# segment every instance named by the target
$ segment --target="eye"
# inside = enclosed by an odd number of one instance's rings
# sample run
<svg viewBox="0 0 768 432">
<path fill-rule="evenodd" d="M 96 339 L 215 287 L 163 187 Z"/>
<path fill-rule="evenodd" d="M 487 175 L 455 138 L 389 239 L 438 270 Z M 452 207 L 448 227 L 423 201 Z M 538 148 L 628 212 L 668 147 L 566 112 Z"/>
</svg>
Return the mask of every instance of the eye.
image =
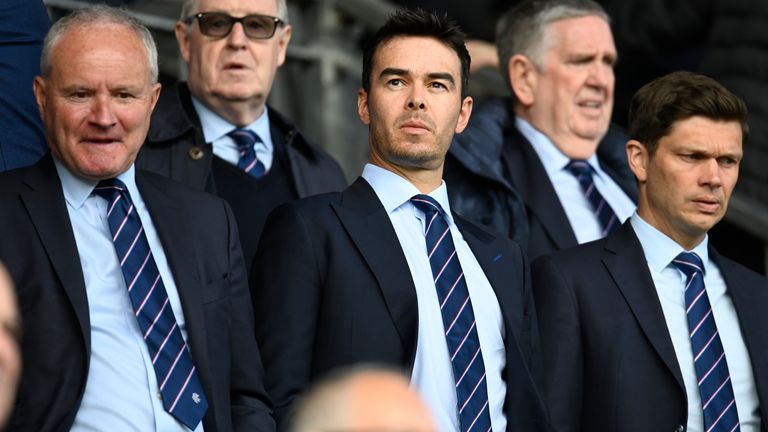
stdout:
<svg viewBox="0 0 768 432">
<path fill-rule="evenodd" d="M 448 88 L 444 83 L 440 82 L 433 82 L 428 85 L 432 88 L 443 90 L 447 90 Z"/>
<path fill-rule="evenodd" d="M 393 87 L 400 87 L 404 85 L 404 84 L 402 80 L 398 78 L 396 78 L 389 80 L 387 83 L 388 86 Z"/>
<path fill-rule="evenodd" d="M 722 157 L 718 159 L 719 164 L 723 166 L 730 167 L 735 166 L 739 164 L 739 160 L 736 159 L 732 157 Z"/>
<path fill-rule="evenodd" d="M 125 92 L 120 92 L 116 94 L 116 95 L 118 99 L 129 99 L 134 97 L 131 93 Z"/>
</svg>

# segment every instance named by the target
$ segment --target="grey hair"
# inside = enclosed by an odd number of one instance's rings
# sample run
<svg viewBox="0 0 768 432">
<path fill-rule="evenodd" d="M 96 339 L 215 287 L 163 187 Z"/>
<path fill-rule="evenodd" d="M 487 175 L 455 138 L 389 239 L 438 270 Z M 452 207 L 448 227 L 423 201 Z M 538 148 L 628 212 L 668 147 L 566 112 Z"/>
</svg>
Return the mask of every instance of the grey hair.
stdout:
<svg viewBox="0 0 768 432">
<path fill-rule="evenodd" d="M 180 17 L 180 20 L 184 20 L 198 12 L 198 0 L 185 0 L 182 6 Z M 289 21 L 287 2 L 286 0 L 277 0 L 277 17 L 287 25 Z"/>
<path fill-rule="evenodd" d="M 556 21 L 589 16 L 596 16 L 610 23 L 610 19 L 601 5 L 591 0 L 529 0 L 518 4 L 509 9 L 499 20 L 496 27 L 496 42 L 501 69 L 509 83 L 508 62 L 515 55 L 521 54 L 529 58 L 538 68 L 543 69 L 543 60 L 544 50 L 547 45 L 549 36 L 548 31 L 548 25 Z"/>
<path fill-rule="evenodd" d="M 126 27 L 133 31 L 140 39 L 145 49 L 152 83 L 157 83 L 159 74 L 157 46 L 150 32 L 140 21 L 123 10 L 100 4 L 77 10 L 55 22 L 51 27 L 44 40 L 40 63 L 41 74 L 47 78 L 51 71 L 51 56 L 53 50 L 64 35 L 72 29 L 82 28 L 97 24 L 114 24 Z"/>
</svg>

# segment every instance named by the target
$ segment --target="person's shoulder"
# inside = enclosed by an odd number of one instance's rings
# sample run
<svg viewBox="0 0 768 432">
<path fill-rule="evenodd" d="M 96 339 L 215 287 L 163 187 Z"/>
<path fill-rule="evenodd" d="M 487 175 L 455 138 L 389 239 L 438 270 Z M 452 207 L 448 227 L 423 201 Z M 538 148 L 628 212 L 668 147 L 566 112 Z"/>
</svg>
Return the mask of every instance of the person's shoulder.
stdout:
<svg viewBox="0 0 768 432">
<path fill-rule="evenodd" d="M 737 279 L 739 284 L 745 284 L 753 286 L 758 286 L 762 289 L 768 289 L 768 278 L 765 276 L 729 258 L 715 252 L 715 256 L 712 257 L 720 269 L 721 273 L 728 276 L 733 279 Z M 736 282 L 732 280 L 731 283 Z"/>
<path fill-rule="evenodd" d="M 199 121 L 196 116 L 189 91 L 185 82 L 163 88 L 157 103 L 153 111 L 145 145 L 153 146 L 173 144 L 193 130 L 199 127 Z"/>
<path fill-rule="evenodd" d="M 147 170 L 136 168 L 136 181 L 140 188 L 143 185 L 150 185 L 159 190 L 184 202 L 193 202 L 197 205 L 220 205 L 224 200 L 212 194 L 192 187 L 163 175 Z"/>
</svg>

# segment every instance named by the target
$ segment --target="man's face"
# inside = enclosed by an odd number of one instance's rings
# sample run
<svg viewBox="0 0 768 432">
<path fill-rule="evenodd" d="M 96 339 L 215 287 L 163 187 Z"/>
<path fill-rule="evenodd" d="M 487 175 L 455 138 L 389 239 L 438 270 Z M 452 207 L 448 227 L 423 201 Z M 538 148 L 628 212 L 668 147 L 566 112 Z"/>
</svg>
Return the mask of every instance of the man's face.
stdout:
<svg viewBox="0 0 768 432">
<path fill-rule="evenodd" d="M 127 27 L 113 24 L 99 24 L 68 30 L 52 50 L 50 74 L 47 78 L 37 77 L 34 83 L 35 97 L 45 126 L 47 139 L 53 155 L 68 167 L 73 174 L 84 178 L 96 180 L 116 177 L 130 167 L 146 137 L 152 110 L 159 96 L 160 84 L 152 84 L 146 52 L 138 36 Z"/>
<path fill-rule="evenodd" d="M 462 101 L 460 61 L 455 51 L 437 39 L 426 37 L 398 36 L 380 45 L 373 57 L 370 91 L 360 90 L 358 96 L 358 113 L 363 123 L 369 126 L 369 141 L 371 153 L 371 162 L 394 172 L 427 170 L 431 171 L 442 170 L 443 163 L 454 133 L 459 133 L 464 129 L 471 113 L 472 99 L 468 97 Z"/>
<path fill-rule="evenodd" d="M 20 329 L 20 320 L 12 283 L 5 269 L 0 266 L 0 429 L 4 425 L 11 412 L 15 399 L 17 386 L 21 370 L 21 357 L 18 342 L 18 337 Z"/>
<path fill-rule="evenodd" d="M 650 224 L 689 250 L 701 242 L 707 233 L 725 214 L 731 193 L 738 179 L 739 164 L 742 158 L 742 132 L 740 124 L 735 121 L 715 121 L 697 116 L 676 122 L 670 134 L 660 138 L 655 154 L 649 155 L 644 145 L 632 140 L 627 145 L 628 161 L 640 184 L 639 215 Z"/>
<path fill-rule="evenodd" d="M 278 67 L 283 64 L 291 33 L 291 26 L 278 26 L 270 39 L 251 39 L 246 36 L 241 23 L 236 23 L 228 35 L 221 38 L 205 36 L 200 32 L 199 23 L 195 20 L 191 24 L 177 23 L 176 34 L 182 56 L 188 66 L 188 85 L 192 94 L 213 110 L 223 116 L 232 109 L 231 106 L 244 104 L 251 110 L 256 109 L 260 116 L 269 93 Z M 277 16 L 277 0 L 198 0 L 198 12 L 221 12 L 237 18 L 253 14 Z"/>
<path fill-rule="evenodd" d="M 527 118 L 536 128 L 548 136 L 562 152 L 572 158 L 585 159 L 593 154 L 608 128 L 612 112 L 614 89 L 614 66 L 617 56 L 610 28 L 606 21 L 596 15 L 556 21 L 548 25 L 541 58 L 542 68 L 534 67 L 532 73 L 532 98 L 524 110 L 528 112 Z"/>
</svg>

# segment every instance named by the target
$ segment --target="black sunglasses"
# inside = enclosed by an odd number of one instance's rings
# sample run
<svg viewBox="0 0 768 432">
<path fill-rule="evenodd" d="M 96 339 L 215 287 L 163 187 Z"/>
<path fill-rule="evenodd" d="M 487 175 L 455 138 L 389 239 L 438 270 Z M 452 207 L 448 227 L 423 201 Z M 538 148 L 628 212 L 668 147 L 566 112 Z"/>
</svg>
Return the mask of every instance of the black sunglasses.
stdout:
<svg viewBox="0 0 768 432">
<path fill-rule="evenodd" d="M 273 36 L 278 26 L 285 23 L 279 18 L 265 15 L 253 14 L 238 18 L 233 17 L 225 13 L 217 12 L 206 12 L 194 14 L 183 21 L 190 25 L 193 20 L 197 19 L 201 33 L 206 36 L 218 38 L 222 38 L 229 35 L 235 23 L 241 23 L 245 32 L 246 36 L 252 39 L 268 39 Z"/>
</svg>

